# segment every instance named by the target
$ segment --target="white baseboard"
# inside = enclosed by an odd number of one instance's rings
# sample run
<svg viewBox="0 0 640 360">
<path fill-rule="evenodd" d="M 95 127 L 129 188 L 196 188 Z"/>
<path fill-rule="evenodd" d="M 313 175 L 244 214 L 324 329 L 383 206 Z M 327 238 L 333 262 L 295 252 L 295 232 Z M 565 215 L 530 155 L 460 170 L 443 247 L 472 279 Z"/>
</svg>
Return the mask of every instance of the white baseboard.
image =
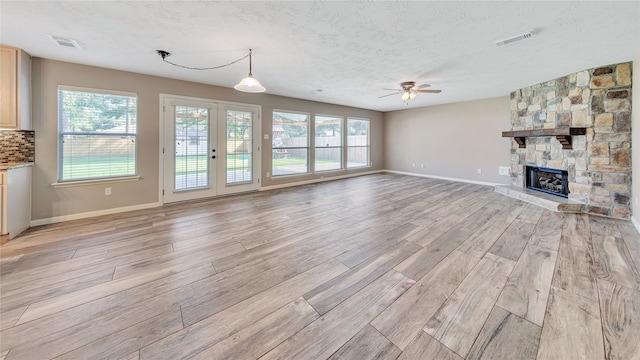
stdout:
<svg viewBox="0 0 640 360">
<path fill-rule="evenodd" d="M 130 211 L 139 210 L 158 207 L 163 205 L 159 202 L 155 202 L 153 203 L 143 204 L 123 207 L 101 210 L 82 213 L 67 215 L 59 216 L 48 218 L 41 219 L 31 220 L 30 225 L 31 227 L 50 224 L 93 217 L 97 216 L 101 216 L 125 212 Z"/>
<path fill-rule="evenodd" d="M 466 179 L 446 177 L 440 176 L 408 172 L 392 170 L 382 170 L 385 172 L 405 175 L 422 177 L 453 181 L 458 182 L 470 183 L 474 184 L 491 186 L 502 185 L 506 185 L 504 184 L 496 183 L 479 181 Z"/>
<path fill-rule="evenodd" d="M 640 232 L 640 223 L 633 217 L 631 217 L 631 221 L 632 223 L 635 227 L 638 232 Z"/>
<path fill-rule="evenodd" d="M 366 175 L 375 174 L 383 172 L 383 170 L 375 170 L 377 171 L 372 171 L 355 173 L 343 175 L 326 177 L 309 180 L 288 183 L 276 185 L 265 186 L 260 188 L 259 191 L 264 191 L 285 188 L 290 187 L 310 184 L 329 181 L 348 178 Z"/>
</svg>

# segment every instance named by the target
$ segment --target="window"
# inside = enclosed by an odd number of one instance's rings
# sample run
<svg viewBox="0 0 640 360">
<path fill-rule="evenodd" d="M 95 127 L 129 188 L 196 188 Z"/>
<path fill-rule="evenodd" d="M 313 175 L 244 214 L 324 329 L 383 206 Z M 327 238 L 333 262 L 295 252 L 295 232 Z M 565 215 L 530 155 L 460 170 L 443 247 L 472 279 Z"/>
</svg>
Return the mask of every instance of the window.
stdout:
<svg viewBox="0 0 640 360">
<path fill-rule="evenodd" d="M 337 170 L 342 168 L 342 136 L 343 118 L 334 116 L 325 116 L 319 115 L 315 117 L 315 171 Z"/>
<path fill-rule="evenodd" d="M 132 176 L 136 175 L 136 135 L 137 113 L 137 94 L 61 87 L 58 90 L 58 160 L 58 176 L 60 182 Z"/>
<path fill-rule="evenodd" d="M 252 172 L 253 165 L 252 161 L 253 135 L 253 113 L 245 111 L 226 110 L 226 138 L 227 150 L 226 173 L 226 184 L 233 184 L 245 183 L 253 181 Z"/>
<path fill-rule="evenodd" d="M 309 114 L 278 111 L 273 111 L 272 134 L 272 176 L 279 176 L 309 173 L 308 161 L 309 157 L 309 144 L 308 140 L 309 128 Z"/>
<path fill-rule="evenodd" d="M 179 106 L 174 106 L 174 118 L 175 118 L 173 134 L 175 134 L 174 143 L 174 148 L 175 154 L 173 158 L 174 164 L 174 188 L 176 191 L 187 190 L 204 189 L 210 187 L 209 170 L 209 144 L 210 112 L 208 107 L 186 106 Z"/>
<path fill-rule="evenodd" d="M 348 132 L 347 133 L 347 168 L 364 167 L 369 166 L 369 154 L 370 138 L 369 140 L 370 123 L 368 119 L 364 119 L 348 118 L 347 123 Z"/>
</svg>

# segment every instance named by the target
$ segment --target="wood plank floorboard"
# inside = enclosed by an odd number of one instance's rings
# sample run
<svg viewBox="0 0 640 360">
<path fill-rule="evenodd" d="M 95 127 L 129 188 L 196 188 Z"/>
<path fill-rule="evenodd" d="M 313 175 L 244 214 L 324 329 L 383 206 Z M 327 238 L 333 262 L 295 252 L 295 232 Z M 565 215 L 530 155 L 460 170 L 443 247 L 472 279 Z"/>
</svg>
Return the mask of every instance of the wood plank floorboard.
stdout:
<svg viewBox="0 0 640 360">
<path fill-rule="evenodd" d="M 318 313 L 303 298 L 299 298 L 236 333 L 232 336 L 201 352 L 190 359 L 212 359 L 256 359 L 320 317 Z"/>
<path fill-rule="evenodd" d="M 525 247 L 535 228 L 535 225 L 516 218 L 492 246 L 488 251 L 493 254 L 499 256 L 515 261 L 517 261 Z"/>
<path fill-rule="evenodd" d="M 480 259 L 455 251 L 443 260 L 422 278 L 395 302 L 370 323 L 403 351 L 408 345 L 422 330 L 425 325 L 476 265 Z"/>
<path fill-rule="evenodd" d="M 523 254 L 518 261 L 497 302 L 498 306 L 539 326 L 543 325 L 549 291 L 552 279 L 557 256 L 556 252 L 533 245 L 527 245 Z"/>
<path fill-rule="evenodd" d="M 470 351 L 466 359 L 474 360 L 486 359 L 535 360 L 541 332 L 541 327 L 535 325 L 497 306 L 493 309 L 483 328 Z"/>
<path fill-rule="evenodd" d="M 495 303 L 515 264 L 513 261 L 488 254 L 476 266 L 465 279 L 427 323 L 423 329 L 427 333 L 461 356 L 466 356 L 483 326 Z"/>
<path fill-rule="evenodd" d="M 444 180 L 383 173 L 301 186 L 172 204 L 153 208 L 34 227 L 0 246 L 0 359 L 248 359 L 514 359 L 640 359 L 640 273 L 640 236 L 631 222 L 581 214 L 560 214 L 496 193 L 493 187 Z"/>
<path fill-rule="evenodd" d="M 310 252 L 299 258 L 299 262 L 282 263 L 277 266 L 271 267 L 266 263 L 268 270 L 240 279 L 230 279 L 227 286 L 220 284 L 215 284 L 216 291 L 212 293 L 182 304 L 183 323 L 188 326 L 235 304 L 281 283 L 286 280 L 303 273 L 327 261 L 343 251 L 338 246 L 331 244 L 316 251 Z"/>
<path fill-rule="evenodd" d="M 0 313 L 0 331 L 13 327 L 19 318 L 24 312 L 28 306 L 23 306 L 18 308 Z"/>
<path fill-rule="evenodd" d="M 568 214 L 563 224 L 562 232 L 555 271 L 551 285 L 590 299 L 597 299 L 597 291 L 593 255 L 589 216 L 585 215 L 572 214 Z"/>
<path fill-rule="evenodd" d="M 141 350 L 141 359 L 172 359 L 187 358 L 201 352 L 270 314 L 288 303 L 298 298 L 311 289 L 334 278 L 349 268 L 332 259 L 304 273 L 285 281 L 278 285 L 240 302 L 224 310 L 203 319 Z"/>
<path fill-rule="evenodd" d="M 462 358 L 450 349 L 421 330 L 419 334 L 411 343 L 398 359 L 401 360 L 428 359 L 451 360 L 461 360 Z"/>
<path fill-rule="evenodd" d="M 374 328 L 368 324 L 328 359 L 331 360 L 348 359 L 371 360 L 396 360 L 402 351 L 394 345 Z"/>
<path fill-rule="evenodd" d="M 415 282 L 397 272 L 390 270 L 360 291 L 296 334 L 265 355 L 262 359 L 324 359 L 329 357 L 336 351 L 349 339 L 356 334 L 383 310 L 392 303 Z"/>
<path fill-rule="evenodd" d="M 459 248 L 462 251 L 478 258 L 483 258 L 486 253 L 500 237 L 515 219 L 522 209 L 524 205 L 512 202 L 501 208 L 497 213 L 470 236 Z"/>
<path fill-rule="evenodd" d="M 632 223 L 627 221 L 617 221 L 617 224 L 628 250 L 631 255 L 631 257 L 635 264 L 637 269 L 640 269 L 640 237 L 637 236 L 637 232 L 638 233 Z"/>
<path fill-rule="evenodd" d="M 536 227 L 529 241 L 529 244 L 552 250 L 557 252 L 562 232 L 557 230 L 561 228 L 564 220 L 564 214 L 553 212 L 549 210 L 544 210 L 543 215 L 538 222 Z"/>
<path fill-rule="evenodd" d="M 312 290 L 304 295 L 305 299 L 322 315 L 326 313 L 340 303 L 344 301 L 381 276 L 412 254 L 420 247 L 407 241 L 402 241 L 384 253 L 369 260 L 356 267 L 349 270 L 332 280 Z"/>
<path fill-rule="evenodd" d="M 613 360 L 632 359 L 636 360 L 640 359 L 640 326 L 636 326 L 640 321 L 640 291 L 627 288 L 623 286 L 602 280 L 598 280 L 600 307 L 604 337 L 605 355 L 607 359 Z"/>
<path fill-rule="evenodd" d="M 562 289 L 551 287 L 549 302 L 539 345 L 537 359 L 541 360 L 574 359 L 604 359 L 604 348 L 599 305 L 596 300 L 589 299 Z"/>
<path fill-rule="evenodd" d="M 596 278 L 605 280 L 631 288 L 640 290 L 640 273 L 633 262 L 626 246 L 622 238 L 608 235 L 592 234 L 592 238 L 594 258 L 594 270 Z"/>
<path fill-rule="evenodd" d="M 188 294 L 184 291 L 204 288 L 200 280 L 208 278 L 214 274 L 211 264 L 205 264 L 170 276 L 127 289 L 92 301 L 88 300 L 83 304 L 59 311 L 45 317 L 9 328 L 1 333 L 2 345 L 12 348 L 53 334 L 83 323 L 88 323 L 97 318 L 109 319 L 114 316 L 116 311 L 140 304 L 144 307 L 147 301 L 156 297 L 166 302 L 172 301 L 172 298 L 180 296 L 180 298 L 192 295 L 193 291 Z M 225 274 L 226 277 L 232 274 Z"/>
</svg>

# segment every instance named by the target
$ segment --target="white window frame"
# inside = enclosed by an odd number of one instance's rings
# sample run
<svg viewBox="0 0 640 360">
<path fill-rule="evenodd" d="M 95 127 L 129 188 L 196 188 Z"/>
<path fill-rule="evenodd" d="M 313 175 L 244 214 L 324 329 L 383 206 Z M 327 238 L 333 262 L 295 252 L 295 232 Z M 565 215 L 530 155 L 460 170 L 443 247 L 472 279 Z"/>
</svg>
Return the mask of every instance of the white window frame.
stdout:
<svg viewBox="0 0 640 360">
<path fill-rule="evenodd" d="M 57 97 L 59 100 L 60 91 L 80 92 L 100 94 L 132 97 L 136 98 L 136 132 L 123 134 L 117 133 L 91 134 L 89 135 L 96 135 L 115 136 L 113 135 L 133 136 L 135 140 L 134 166 L 134 170 L 133 174 L 126 174 L 115 176 L 110 176 L 90 178 L 67 179 L 63 179 L 63 153 L 64 145 L 62 141 L 62 136 L 71 134 L 68 132 L 61 131 L 60 124 L 60 118 L 62 110 L 58 104 L 57 113 L 57 135 L 58 139 L 57 148 L 57 173 L 58 181 L 52 184 L 55 188 L 82 185 L 86 185 L 115 182 L 137 181 L 141 178 L 138 174 L 138 149 L 137 132 L 138 126 L 137 121 L 139 113 L 138 94 L 133 92 L 82 87 L 63 85 L 59 85 L 57 89 Z"/>
<path fill-rule="evenodd" d="M 345 118 L 344 116 L 333 115 L 323 114 L 315 114 L 313 123 L 314 133 L 313 139 L 314 139 L 313 163 L 314 169 L 314 173 L 320 173 L 340 171 L 345 169 L 344 157 L 345 153 L 345 147 L 346 145 L 344 140 Z M 317 133 L 317 117 L 322 117 L 340 119 L 340 146 L 317 146 L 320 145 L 316 143 Z M 317 169 L 317 149 L 340 149 L 340 154 L 339 158 L 340 160 L 340 164 L 339 168 L 320 170 Z"/>
<path fill-rule="evenodd" d="M 353 117 L 347 117 L 345 131 L 344 131 L 346 138 L 345 146 L 346 168 L 349 169 L 355 169 L 362 168 L 371 167 L 371 156 L 370 152 L 371 146 L 371 123 L 370 119 L 365 118 Z M 359 145 L 349 146 L 349 120 L 360 121 L 365 121 L 368 123 L 367 140 L 367 145 L 365 146 Z M 366 147 L 367 161 L 365 165 L 349 166 L 349 148 L 364 148 Z"/>
<path fill-rule="evenodd" d="M 312 117 L 310 113 L 304 112 L 295 111 L 279 109 L 273 109 L 271 118 L 272 122 L 271 129 L 272 149 L 271 156 L 271 178 L 274 179 L 310 175 L 312 166 L 311 162 L 313 157 L 311 151 L 312 148 L 310 142 L 311 137 Z M 278 175 L 274 174 L 273 153 L 274 149 L 273 145 L 274 137 L 273 131 L 274 125 L 273 121 L 274 113 L 286 113 L 302 115 L 307 115 L 307 129 L 306 136 L 307 140 L 306 147 L 280 147 L 277 149 L 301 149 L 306 148 L 307 157 L 306 164 L 306 171 L 297 173 L 289 174 L 282 174 Z"/>
</svg>

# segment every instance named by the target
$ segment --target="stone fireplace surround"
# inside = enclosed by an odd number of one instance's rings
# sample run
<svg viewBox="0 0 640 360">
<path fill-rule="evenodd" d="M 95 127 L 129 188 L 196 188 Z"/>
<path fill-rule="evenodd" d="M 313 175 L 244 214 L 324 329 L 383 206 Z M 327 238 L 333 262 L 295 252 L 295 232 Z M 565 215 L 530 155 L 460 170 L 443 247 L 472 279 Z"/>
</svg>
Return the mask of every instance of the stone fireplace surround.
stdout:
<svg viewBox="0 0 640 360">
<path fill-rule="evenodd" d="M 514 139 L 511 146 L 511 181 L 514 188 L 524 188 L 525 168 L 526 164 L 568 171 L 569 201 L 583 203 L 582 212 L 629 220 L 631 213 L 631 97 L 632 87 L 631 78 L 632 66 L 630 62 L 588 69 L 553 80 L 520 89 L 511 93 L 511 131 L 579 127 L 586 127 L 586 135 L 572 135 L 572 149 L 565 149 L 555 136 L 526 137 L 526 148 L 521 148 Z"/>
</svg>

